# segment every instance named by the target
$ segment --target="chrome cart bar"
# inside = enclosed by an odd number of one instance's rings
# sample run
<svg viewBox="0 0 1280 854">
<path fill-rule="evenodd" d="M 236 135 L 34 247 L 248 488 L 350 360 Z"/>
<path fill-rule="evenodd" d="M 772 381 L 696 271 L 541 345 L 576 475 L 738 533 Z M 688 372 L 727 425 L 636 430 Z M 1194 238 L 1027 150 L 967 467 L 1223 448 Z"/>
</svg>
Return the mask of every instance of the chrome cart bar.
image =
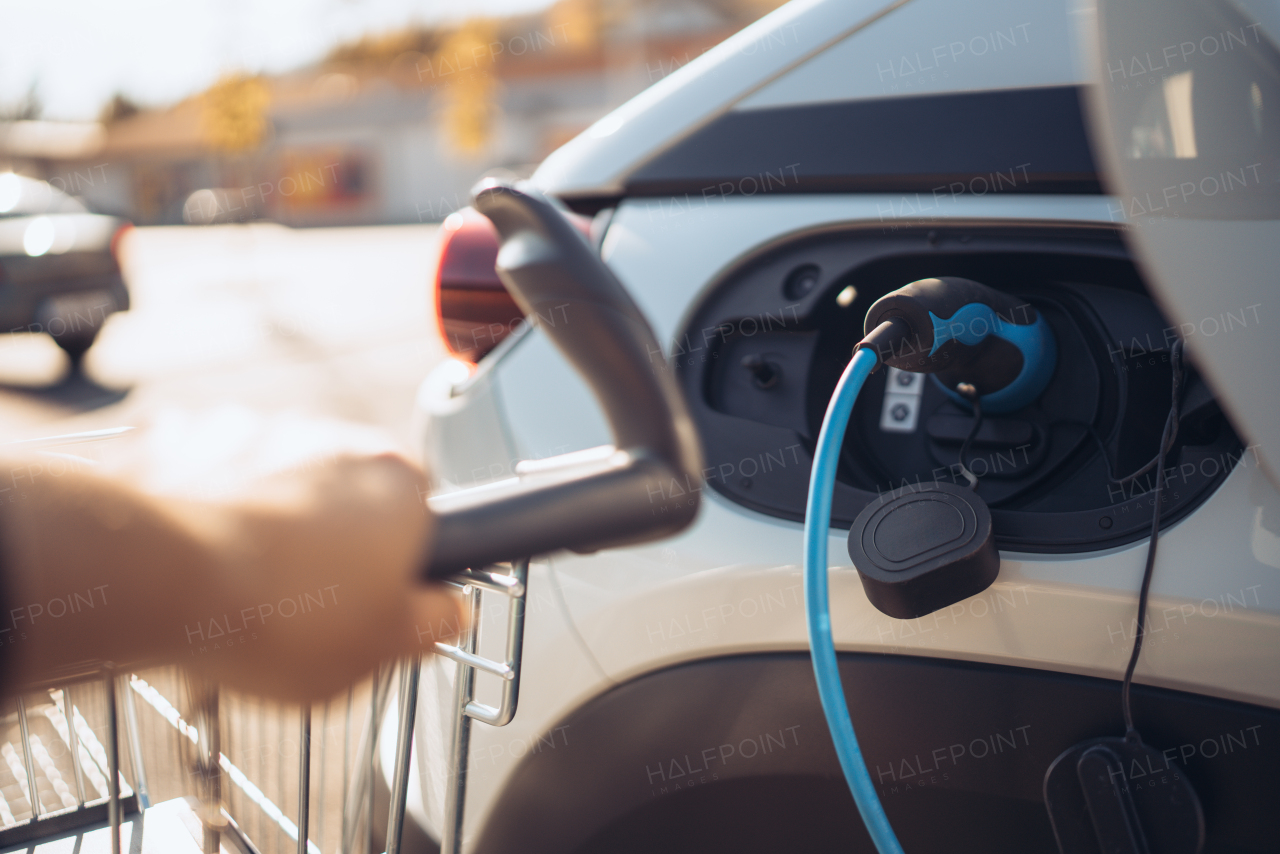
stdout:
<svg viewBox="0 0 1280 854">
<path fill-rule="evenodd" d="M 120 830 L 121 820 L 119 776 L 118 723 L 116 688 L 117 677 L 115 667 L 108 662 L 104 667 L 104 682 L 106 690 L 106 702 L 108 726 L 106 751 L 108 760 L 108 819 L 111 835 L 111 846 L 112 854 L 120 854 Z"/>
<path fill-rule="evenodd" d="M 79 753 L 79 740 L 74 718 L 74 707 L 71 695 L 71 686 L 67 685 L 62 688 L 63 700 L 62 708 L 68 731 L 68 744 L 72 762 L 77 794 L 77 800 L 80 805 L 86 804 L 83 770 Z M 140 755 L 135 761 L 135 775 L 141 766 Z M 136 726 L 130 731 L 130 737 L 136 741 L 137 735 Z"/>
<path fill-rule="evenodd" d="M 507 575 L 495 573 L 488 571 L 468 571 L 450 579 L 462 583 L 469 584 L 489 591 L 517 597 L 524 596 L 524 587 L 526 582 L 514 575 Z"/>
<path fill-rule="evenodd" d="M 40 806 L 29 731 L 25 701 L 20 693 L 17 697 L 17 708 L 23 751 L 24 762 L 27 780 L 28 796 L 31 805 L 32 821 L 37 821 L 40 816 Z"/>
<path fill-rule="evenodd" d="M 359 776 L 363 782 L 365 794 L 364 799 L 367 808 L 366 837 L 366 846 L 367 854 L 375 854 L 374 831 L 375 799 L 374 777 L 376 753 L 382 714 L 387 698 L 390 682 L 390 672 L 384 674 L 379 670 L 372 687 L 370 725 L 368 731 L 367 754 L 361 768 Z"/>
<path fill-rule="evenodd" d="M 135 429 L 129 425 L 119 427 L 45 437 L 1 443 L 4 447 L 18 447 L 24 450 L 88 443 L 117 438 Z"/>
<path fill-rule="evenodd" d="M 453 724 L 450 745 L 444 820 L 441 836 L 441 854 L 458 854 L 461 848 L 469 754 L 471 718 L 467 715 L 466 708 L 474 692 L 475 670 L 460 660 L 455 671 Z M 470 618 L 470 626 L 462 645 L 470 652 L 474 651 L 478 637 L 478 623 L 480 616 L 480 591 L 473 587 L 464 587 Z"/>
<path fill-rule="evenodd" d="M 488 660 L 460 648 L 443 644 L 436 644 L 436 652 L 458 663 L 499 677 L 510 682 L 514 677 L 514 670 L 506 664 Z"/>
<path fill-rule="evenodd" d="M 373 807 L 374 787 L 372 783 L 373 766 L 380 719 L 387 702 L 390 684 L 390 673 L 381 671 L 374 676 L 371 689 L 370 716 L 363 727 L 355 755 L 355 770 L 349 779 L 342 820 L 343 832 L 341 852 L 345 854 L 359 854 L 354 841 L 361 826 L 361 817 L 367 813 L 369 817 L 366 827 L 366 851 L 373 854 Z"/>
<path fill-rule="evenodd" d="M 461 586 L 468 606 L 471 624 L 458 646 L 436 643 L 436 652 L 457 662 L 454 686 L 454 711 L 449 758 L 449 773 L 440 854 L 457 854 L 461 850 L 471 723 L 472 719 L 494 726 L 504 726 L 512 720 L 517 709 L 522 656 L 529 561 L 525 559 L 514 563 L 510 574 L 498 574 L 488 571 L 466 571 L 450 577 L 448 582 Z M 480 599 L 481 589 L 506 595 L 511 599 L 508 616 L 505 662 L 495 662 L 476 655 L 481 614 Z M 503 678 L 502 696 L 499 706 L 495 708 L 474 700 L 475 674 L 477 670 Z M 405 746 L 402 757 L 408 762 L 408 750 Z"/>
<path fill-rule="evenodd" d="M 119 726 L 118 707 L 111 704 L 118 690 L 109 665 L 98 662 L 85 662 L 61 669 L 47 678 L 19 687 L 15 697 L 22 759 L 17 759 L 17 745 L 7 761 L 24 795 L 32 804 L 31 818 L 0 828 L 0 849 L 39 842 L 44 837 L 111 820 L 118 834 L 125 813 L 139 808 L 136 785 L 130 791 L 121 776 L 119 765 Z M 39 692 L 48 698 L 39 706 L 70 754 L 70 768 L 59 771 L 28 717 L 33 708 L 29 702 Z M 74 701 L 84 698 L 87 684 L 102 684 L 105 692 L 108 734 L 101 745 Z M 40 803 L 40 778 L 48 779 L 58 794 L 53 802 Z M 140 754 L 134 753 L 134 776 L 145 774 Z M 59 781 L 69 788 L 63 792 L 58 785 Z"/>
<path fill-rule="evenodd" d="M 301 711 L 301 722 L 299 754 L 299 790 L 297 827 L 298 831 L 297 850 L 299 854 L 308 854 L 309 820 L 309 808 L 311 748 L 311 705 L 304 705 Z"/>
<path fill-rule="evenodd" d="M 350 779 L 350 746 L 351 722 L 354 709 L 354 686 L 350 686 L 347 692 L 346 715 L 344 721 L 342 772 L 341 780 L 345 782 Z M 341 818 L 340 835 L 342 851 L 348 852 L 347 844 L 349 839 L 350 815 L 344 802 Z"/>
<path fill-rule="evenodd" d="M 397 736 L 397 748 L 386 837 L 386 854 L 399 854 L 405 814 L 412 748 L 412 741 L 421 668 L 421 658 L 415 655 L 403 660 L 399 690 L 399 726 Z"/>
<path fill-rule="evenodd" d="M 221 846 L 221 832 L 224 826 L 222 804 L 220 694 L 217 686 L 198 679 L 188 682 L 198 736 L 195 748 L 196 755 L 195 768 L 199 782 L 199 816 L 202 828 L 202 849 L 205 854 L 219 854 Z"/>
<path fill-rule="evenodd" d="M 142 755 L 142 748 L 139 730 L 135 692 L 129 688 L 129 676 L 125 676 L 125 689 L 122 693 L 123 707 L 125 714 L 125 724 L 128 737 L 134 783 L 133 788 L 138 800 L 138 808 L 143 811 L 150 806 L 147 778 Z M 73 751 L 78 787 L 83 785 L 79 782 L 80 768 L 78 758 Z"/>
</svg>

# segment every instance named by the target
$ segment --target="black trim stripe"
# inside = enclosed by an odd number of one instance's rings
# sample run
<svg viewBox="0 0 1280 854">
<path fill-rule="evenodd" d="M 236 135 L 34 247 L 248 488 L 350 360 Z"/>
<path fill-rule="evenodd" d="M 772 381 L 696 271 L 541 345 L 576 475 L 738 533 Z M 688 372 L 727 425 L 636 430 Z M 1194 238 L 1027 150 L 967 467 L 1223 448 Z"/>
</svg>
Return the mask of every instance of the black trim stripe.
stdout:
<svg viewBox="0 0 1280 854">
<path fill-rule="evenodd" d="M 726 113 L 632 172 L 626 183 L 626 196 L 701 195 L 705 197 L 766 193 L 860 192 L 984 194 L 988 192 L 1095 194 L 1103 192 L 1086 131 L 1080 86 L 985 91 L 805 105 Z"/>
</svg>

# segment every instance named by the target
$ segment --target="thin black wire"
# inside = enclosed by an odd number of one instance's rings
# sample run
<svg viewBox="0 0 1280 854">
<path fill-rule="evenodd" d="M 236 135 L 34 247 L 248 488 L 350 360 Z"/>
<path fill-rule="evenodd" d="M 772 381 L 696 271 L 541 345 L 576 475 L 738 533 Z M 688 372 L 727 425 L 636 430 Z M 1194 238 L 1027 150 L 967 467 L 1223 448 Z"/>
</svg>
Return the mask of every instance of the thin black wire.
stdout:
<svg viewBox="0 0 1280 854">
<path fill-rule="evenodd" d="M 974 422 L 967 437 L 960 448 L 959 457 L 959 466 L 962 474 L 968 482 L 971 489 L 977 490 L 978 478 L 967 466 L 965 461 L 969 450 L 983 422 L 983 414 L 977 390 L 971 385 L 962 383 L 957 387 L 957 392 L 968 400 L 974 411 Z"/>
<path fill-rule="evenodd" d="M 1177 437 L 1178 424 L 1175 419 L 1172 435 L 1166 436 L 1162 433 L 1162 439 L 1161 448 L 1154 457 L 1143 466 L 1132 473 L 1122 478 L 1117 478 L 1104 442 L 1093 426 L 1084 422 L 1068 421 L 1058 422 L 1085 428 L 1093 439 L 1106 466 L 1109 481 L 1122 486 L 1128 484 L 1152 470 L 1172 447 Z"/>
<path fill-rule="evenodd" d="M 1103 440 L 1091 423 L 1076 421 L 1062 421 L 1058 423 L 1080 426 L 1087 430 L 1097 446 L 1107 470 L 1107 475 L 1110 482 L 1123 486 L 1146 474 L 1159 464 L 1165 455 L 1172 449 L 1178 434 L 1179 403 L 1177 393 L 1172 403 L 1174 410 L 1174 422 L 1171 434 L 1163 434 L 1160 448 L 1155 456 L 1139 469 L 1122 478 L 1116 477 L 1113 465 Z M 1170 356 L 1174 388 L 1180 390 L 1183 378 L 1182 374 L 1183 368 L 1181 359 L 1183 346 L 1181 340 L 1175 342 L 1170 352 Z"/>
<path fill-rule="evenodd" d="M 1152 524 L 1144 573 L 1139 595 L 1134 644 L 1122 684 L 1122 708 L 1126 729 L 1125 740 L 1136 742 L 1141 740 L 1133 720 L 1131 704 L 1131 689 L 1133 677 L 1143 645 L 1145 617 L 1154 567 L 1162 508 L 1161 502 L 1165 481 L 1164 459 L 1176 436 L 1182 375 L 1181 357 L 1183 341 L 1177 340 L 1171 349 L 1172 374 L 1172 403 L 1165 423 L 1159 452 L 1152 464 L 1156 466 L 1156 481 L 1154 490 Z"/>
</svg>

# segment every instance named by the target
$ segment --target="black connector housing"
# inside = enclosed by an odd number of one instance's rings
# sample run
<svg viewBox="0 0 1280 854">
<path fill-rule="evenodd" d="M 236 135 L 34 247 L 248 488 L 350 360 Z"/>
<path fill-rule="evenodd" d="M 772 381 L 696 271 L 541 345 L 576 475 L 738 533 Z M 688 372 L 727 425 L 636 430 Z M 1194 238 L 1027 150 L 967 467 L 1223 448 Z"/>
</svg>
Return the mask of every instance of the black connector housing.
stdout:
<svg viewBox="0 0 1280 854">
<path fill-rule="evenodd" d="M 976 303 L 988 306 L 1005 323 L 1021 326 L 1034 325 L 1038 315 L 1034 307 L 1021 298 L 966 278 L 947 276 L 921 279 L 895 289 L 879 299 L 869 308 L 864 323 L 864 332 L 868 338 L 881 335 L 884 324 L 892 320 L 899 333 L 891 350 L 878 350 L 882 361 L 892 367 L 919 373 L 937 373 L 951 371 L 959 364 L 969 364 L 970 381 L 991 370 L 1014 377 L 1021 368 L 1022 358 L 1015 347 L 1000 347 L 994 359 L 982 359 L 974 348 L 954 340 L 947 340 L 936 347 L 934 318 L 950 319 L 965 306 Z M 987 349 L 997 342 L 988 337 L 979 347 Z M 983 362 L 978 371 L 972 371 L 975 356 Z M 983 322 L 982 328 L 984 336 L 990 328 Z"/>
<path fill-rule="evenodd" d="M 913 353 L 919 345 L 919 337 L 913 330 L 908 321 L 898 316 L 892 316 L 871 328 L 854 349 L 855 354 L 862 349 L 870 349 L 877 354 L 878 360 L 873 372 L 894 358 L 896 354 L 902 353 L 910 348 Z"/>
<path fill-rule="evenodd" d="M 998 576 L 1000 559 L 994 543 L 990 511 L 983 500 L 969 489 L 945 483 L 925 483 L 907 487 L 865 507 L 851 527 L 847 546 L 869 600 L 886 615 L 903 620 L 927 615 L 985 590 Z"/>
</svg>

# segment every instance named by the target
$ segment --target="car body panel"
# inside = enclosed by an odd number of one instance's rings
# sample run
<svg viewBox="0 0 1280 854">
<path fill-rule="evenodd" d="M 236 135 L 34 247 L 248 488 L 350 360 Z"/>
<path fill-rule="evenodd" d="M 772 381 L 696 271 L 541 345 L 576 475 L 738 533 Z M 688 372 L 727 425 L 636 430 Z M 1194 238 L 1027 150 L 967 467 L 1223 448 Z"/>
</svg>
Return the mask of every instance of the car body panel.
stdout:
<svg viewBox="0 0 1280 854">
<path fill-rule="evenodd" d="M 501 815 L 487 825 L 473 849 L 488 854 L 576 854 L 825 851 L 871 854 L 875 851 L 844 781 L 826 729 L 807 653 L 770 653 L 705 659 L 655 672 L 612 688 L 556 724 L 572 741 L 525 757 L 504 792 Z M 1122 729 L 1118 683 L 1039 670 L 963 663 L 932 658 L 841 653 L 838 666 L 869 773 L 905 851 L 1010 851 L 1058 854 L 1042 794 L 1044 769 L 1085 734 Z M 1280 721 L 1280 712 L 1136 685 L 1132 694 L 1148 740 L 1168 762 L 1159 779 L 1146 770 L 1136 782 L 1150 788 L 1183 773 L 1215 798 L 1204 800 L 1208 851 L 1272 851 L 1280 822 L 1274 810 L 1274 786 L 1258 785 L 1280 762 L 1280 745 L 1267 735 Z"/>
<path fill-rule="evenodd" d="M 508 748 L 554 736 L 556 724 L 586 699 L 648 673 L 716 656 L 808 649 L 800 589 L 801 525 L 745 510 L 705 488 L 699 517 L 688 531 L 665 542 L 586 555 L 553 554 L 530 583 L 531 597 L 550 584 L 563 628 L 550 629 L 531 608 L 520 713 L 507 728 L 473 727 L 473 772 L 468 791 L 468 829 L 482 828 L 508 774 L 519 764 Z M 906 621 L 891 619 L 872 608 L 846 558 L 845 532 L 834 529 L 830 541 L 833 620 L 837 649 L 1002 664 L 1114 679 L 1121 677 L 1133 639 L 1135 600 L 1145 558 L 1146 542 L 1078 556 L 1003 554 L 1000 578 L 988 591 L 929 617 Z M 1266 665 L 1280 626 L 1280 496 L 1261 473 L 1250 448 L 1218 491 L 1190 516 L 1163 533 L 1148 622 L 1149 638 L 1136 682 L 1280 708 L 1280 678 Z M 605 259 L 632 293 L 668 351 L 697 359 L 696 343 L 674 340 L 702 291 L 744 256 L 801 232 L 858 222 L 894 227 L 884 212 L 902 206 L 897 196 L 776 197 L 720 200 L 704 208 L 673 214 L 671 206 L 646 199 L 625 202 L 615 214 L 602 248 Z M 444 418 L 466 417 L 469 430 L 488 433 L 500 428 L 478 422 L 500 418 L 517 458 L 547 456 L 602 444 L 611 440 L 590 394 L 543 334 L 535 329 L 483 370 L 486 378 L 452 399 Z M 932 214 L 940 220 L 1111 222 L 1108 199 L 1085 196 L 950 197 Z M 483 453 L 469 462 L 460 444 L 440 449 L 428 465 L 482 470 Z M 1225 565 L 1230 573 L 1206 573 L 1206 567 Z"/>
<path fill-rule="evenodd" d="M 433 461 L 429 469 L 433 491 L 444 492 L 479 482 L 497 480 L 514 476 L 516 455 L 502 415 L 498 409 L 500 396 L 494 392 L 493 386 L 497 381 L 491 372 L 485 371 L 472 379 L 473 368 L 465 362 L 449 359 L 439 365 L 421 386 L 416 398 L 414 434 L 421 437 L 425 457 Z M 468 393 L 454 395 L 454 388 L 469 381 Z"/>
<path fill-rule="evenodd" d="M 656 371 L 706 357 L 712 348 L 685 333 L 701 297 L 729 270 L 771 247 L 803 235 L 852 226 L 890 231 L 908 223 L 1126 224 L 1125 208 L 1090 186 L 1057 193 L 953 191 L 927 182 L 906 192 L 797 191 L 627 195 L 628 178 L 722 117 L 792 106 L 899 100 L 907 96 L 1075 84 L 1084 80 L 1071 7 L 1058 1 L 1030 6 L 1000 2 L 962 10 L 929 0 L 903 5 L 794 1 L 670 76 L 547 158 L 533 183 L 567 201 L 594 195 L 615 206 L 600 252 L 646 316 L 672 365 L 653 358 Z M 519 771 L 545 752 L 574 747 L 573 715 L 615 689 L 706 662 L 803 652 L 809 648 L 800 591 L 801 525 L 752 511 L 702 488 L 700 516 L 686 532 L 663 542 L 585 555 L 557 553 L 533 564 L 530 597 L 548 596 L 551 611 L 530 607 L 520 710 L 507 728 L 473 727 L 465 838 L 473 846 L 487 823 L 503 821 L 503 799 L 520 788 Z M 989 590 L 926 618 L 889 619 L 870 605 L 846 557 L 845 532 L 834 528 L 830 536 L 832 621 L 837 648 L 846 654 L 877 654 L 892 662 L 932 660 L 1028 669 L 1025 673 L 1096 677 L 1115 687 L 1129 658 L 1147 542 L 1071 555 L 1003 553 L 1000 577 Z M 1263 472 L 1256 443 L 1225 464 L 1235 466 L 1210 499 L 1162 532 L 1137 683 L 1272 709 L 1280 708 L 1280 679 L 1271 665 L 1280 627 L 1280 494 Z M 539 458 L 606 444 L 613 440 L 587 387 L 536 328 L 485 360 L 475 378 L 454 390 L 439 376 L 425 384 L 419 409 L 472 435 L 504 435 L 502 449 L 430 440 L 427 465 L 467 473 L 447 481 L 455 489 L 510 475 L 502 457 Z M 957 31 L 983 37 L 1007 33 L 994 60 L 919 74 L 935 47 L 953 42 Z M 446 683 L 425 687 L 419 709 L 438 709 L 417 748 L 441 786 L 448 715 Z M 1207 312 L 1221 296 L 1206 289 L 1164 301 L 1171 318 Z M 431 829 L 440 827 L 443 801 L 431 794 L 425 809 L 410 796 L 412 814 Z M 1266 361 L 1276 344 L 1253 341 L 1251 386 L 1280 360 Z M 647 732 L 656 745 L 668 734 Z M 881 72 L 895 62 L 892 80 Z"/>
<path fill-rule="evenodd" d="M 735 111 L 823 102 L 1003 88 L 1068 85 L 1086 81 L 1086 71 L 1076 42 L 1072 16 L 1066 3 L 1001 0 L 979 4 L 957 4 L 939 0 L 915 0 L 850 35 L 801 66 L 781 76 L 735 104 Z"/>
<path fill-rule="evenodd" d="M 604 245 L 605 259 L 634 294 L 660 339 L 671 343 L 700 291 L 737 257 L 807 227 L 823 226 L 822 214 L 842 223 L 873 215 L 885 203 L 877 199 L 783 198 L 728 199 L 715 206 L 692 229 L 649 218 L 642 202 L 624 204 L 615 217 Z M 1277 525 L 1276 492 L 1259 476 L 1255 448 L 1250 448 L 1233 474 L 1205 506 L 1161 538 L 1167 542 L 1153 594 L 1179 604 L 1214 599 L 1225 612 L 1227 593 L 1251 603 L 1221 617 L 1239 623 L 1247 636 L 1261 623 L 1273 628 L 1280 600 L 1266 590 L 1279 562 L 1271 545 Z M 738 584 L 751 568 L 788 566 L 794 576 L 800 552 L 800 526 L 745 511 L 704 490 L 702 515 L 690 532 L 662 544 L 580 558 L 553 557 L 563 576 L 581 575 L 585 584 L 600 588 L 603 601 L 618 596 L 632 612 L 664 613 L 660 601 L 644 607 L 635 598 L 672 575 L 662 553 L 706 550 L 675 576 L 696 575 L 714 568 L 733 567 L 730 584 Z M 1131 610 L 1146 546 L 1142 542 L 1119 549 L 1073 557 L 1006 555 L 1000 583 L 1037 586 L 1043 596 L 1063 596 L 1064 631 L 1042 633 L 1045 649 L 1033 653 L 1027 641 L 990 635 L 962 642 L 968 655 L 1025 656 L 1071 671 L 1101 675 L 1114 669 L 1114 642 L 1081 636 L 1076 650 L 1064 648 L 1076 635 L 1065 630 L 1072 620 L 1082 620 L 1087 602 L 1098 608 L 1097 624 L 1114 626 Z M 516 448 L 545 455 L 577 430 L 555 422 L 579 421 L 580 406 L 562 409 L 539 398 L 536 376 L 556 376 L 556 395 L 577 381 L 550 348 L 517 348 L 495 369 Z M 1242 636 L 1239 646 L 1207 645 L 1217 660 L 1205 660 L 1203 669 L 1188 669 L 1185 660 L 1159 684 L 1257 702 L 1280 703 L 1279 688 L 1224 663 L 1260 653 Z M 957 219 L 1105 219 L 1106 199 L 1009 197 L 956 199 L 946 214 Z M 597 626 L 583 625 L 583 634 L 612 677 L 625 679 L 649 667 L 655 652 L 638 622 L 632 636 L 622 633 L 623 613 L 603 613 Z M 1223 558 L 1223 543 L 1259 543 L 1233 556 L 1232 589 L 1222 588 L 1221 579 L 1204 575 L 1203 567 Z M 868 607 L 852 574 L 848 594 L 868 609 L 856 618 L 882 627 L 894 623 Z M 754 585 L 753 595 L 777 596 L 779 576 Z M 844 565 L 843 533 L 832 539 L 833 566 Z M 735 594 L 706 593 L 704 607 L 719 606 Z M 797 611 L 790 643 L 806 644 Z M 670 603 L 692 601 L 693 590 L 670 591 Z M 745 635 L 717 652 L 756 642 Z M 676 616 L 702 611 L 678 606 Z M 596 443 L 603 437 L 590 434 L 582 441 Z M 1035 620 L 1024 630 L 1037 637 Z M 631 569 L 615 568 L 634 560 Z"/>
<path fill-rule="evenodd" d="M 557 195 L 619 194 L 627 174 L 640 163 L 780 75 L 907 1 L 888 3 L 879 0 L 800 0 L 779 8 L 650 87 L 547 157 L 531 180 L 543 191 Z"/>
<path fill-rule="evenodd" d="M 621 195 L 631 174 L 725 112 L 930 94 L 1078 84 L 1087 80 L 1071 7 L 1061 0 L 1043 0 L 1033 3 L 1006 0 L 962 7 L 942 0 L 913 0 L 889 4 L 825 0 L 787 4 L 653 85 L 552 154 L 541 165 L 531 180 L 543 191 L 566 198 Z M 965 47 L 955 48 L 957 32 L 966 36 Z"/>
</svg>

